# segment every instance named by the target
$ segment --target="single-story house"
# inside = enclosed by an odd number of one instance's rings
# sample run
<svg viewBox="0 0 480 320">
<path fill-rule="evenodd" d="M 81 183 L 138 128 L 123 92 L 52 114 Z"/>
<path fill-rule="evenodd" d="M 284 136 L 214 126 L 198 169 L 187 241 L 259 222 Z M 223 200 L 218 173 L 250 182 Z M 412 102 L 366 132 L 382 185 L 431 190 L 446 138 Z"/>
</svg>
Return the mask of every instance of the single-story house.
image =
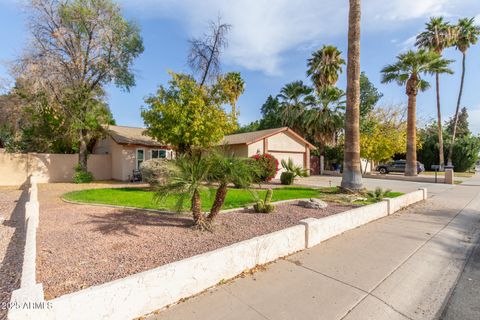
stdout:
<svg viewBox="0 0 480 320">
<path fill-rule="evenodd" d="M 274 156 L 278 161 L 292 159 L 294 163 L 310 172 L 310 150 L 315 149 L 313 145 L 288 127 L 282 127 L 280 128 L 270 129 L 244 133 L 230 135 L 224 136 L 223 143 L 228 151 L 238 156 L 245 157 L 250 157 L 256 154 L 268 153 Z M 275 178 L 279 178 L 283 168 L 279 165 L 280 170 Z"/>
<path fill-rule="evenodd" d="M 134 171 L 139 169 L 140 164 L 144 161 L 154 158 L 168 158 L 170 159 L 174 157 L 174 151 L 168 146 L 155 140 L 144 134 L 145 128 L 110 125 L 107 130 L 108 134 L 104 139 L 98 141 L 93 148 L 93 154 L 111 154 L 111 178 L 116 180 L 127 181 Z"/>
</svg>

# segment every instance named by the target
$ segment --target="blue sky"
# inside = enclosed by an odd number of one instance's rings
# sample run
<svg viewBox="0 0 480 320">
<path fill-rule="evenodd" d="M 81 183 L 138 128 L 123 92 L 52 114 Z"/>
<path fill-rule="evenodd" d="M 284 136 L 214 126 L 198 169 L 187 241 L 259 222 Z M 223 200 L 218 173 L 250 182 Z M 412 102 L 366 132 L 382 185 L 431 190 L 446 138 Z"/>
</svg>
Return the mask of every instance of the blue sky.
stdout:
<svg viewBox="0 0 480 320">
<path fill-rule="evenodd" d="M 269 0 L 253 0 L 235 1 L 225 0 L 183 1 L 161 0 L 119 0 L 125 15 L 140 26 L 146 51 L 134 62 L 137 84 L 130 92 L 124 92 L 112 86 L 108 86 L 109 104 L 118 125 L 143 126 L 140 111 L 145 97 L 156 92 L 158 85 L 168 82 L 168 70 L 189 72 L 186 62 L 189 38 L 202 34 L 206 29 L 207 21 L 221 15 L 224 21 L 233 26 L 229 39 L 229 46 L 223 57 L 223 71 L 240 71 L 246 82 L 246 91 L 239 101 L 241 123 L 245 124 L 260 117 L 260 108 L 269 94 L 276 95 L 284 84 L 296 80 L 305 80 L 306 60 L 312 52 L 327 43 L 338 46 L 346 59 L 348 1 L 328 0 Z M 363 0 L 361 68 L 385 96 L 379 103 L 385 105 L 406 103 L 404 89 L 394 84 L 384 85 L 380 84 L 380 70 L 385 65 L 394 62 L 397 54 L 412 47 L 414 36 L 421 31 L 430 16 L 442 15 L 454 23 L 460 17 L 476 17 L 480 24 L 480 0 Z M 12 82 L 8 75 L 6 63 L 19 55 L 28 39 L 21 1 L 9 0 L 0 0 L 0 40 L 3 45 L 0 49 L 0 77 L 3 87 Z M 471 126 L 474 132 L 480 133 L 480 44 L 468 51 L 465 92 L 462 105 L 469 108 Z M 445 119 L 453 114 L 459 85 L 461 55 L 452 48 L 444 52 L 447 58 L 457 60 L 452 65 L 455 75 L 442 77 L 442 108 Z M 418 96 L 418 116 L 424 122 L 436 117 L 434 89 Z M 345 88 L 345 73 L 338 83 L 340 88 Z"/>
</svg>

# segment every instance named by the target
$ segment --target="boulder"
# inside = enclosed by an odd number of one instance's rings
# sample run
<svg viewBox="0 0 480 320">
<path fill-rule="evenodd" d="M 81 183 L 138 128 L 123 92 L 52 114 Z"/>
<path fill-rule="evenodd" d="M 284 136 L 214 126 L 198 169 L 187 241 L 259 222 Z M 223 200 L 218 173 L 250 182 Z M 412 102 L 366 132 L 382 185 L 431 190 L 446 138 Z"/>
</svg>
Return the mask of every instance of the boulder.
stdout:
<svg viewBox="0 0 480 320">
<path fill-rule="evenodd" d="M 313 198 L 310 199 L 305 201 L 301 201 L 300 200 L 299 205 L 310 209 L 323 209 L 329 206 L 328 205 L 326 202 L 319 199 Z"/>
</svg>

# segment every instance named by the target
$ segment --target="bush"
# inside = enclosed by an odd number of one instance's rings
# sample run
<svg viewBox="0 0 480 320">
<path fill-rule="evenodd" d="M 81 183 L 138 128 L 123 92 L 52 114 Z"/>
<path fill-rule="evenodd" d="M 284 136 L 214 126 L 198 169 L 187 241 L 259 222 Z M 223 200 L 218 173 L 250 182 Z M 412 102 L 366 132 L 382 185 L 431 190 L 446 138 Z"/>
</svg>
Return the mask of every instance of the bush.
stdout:
<svg viewBox="0 0 480 320">
<path fill-rule="evenodd" d="M 234 179 L 233 183 L 236 188 L 239 188 L 244 189 L 250 187 L 251 183 L 254 182 L 258 182 L 260 173 L 262 171 L 260 167 L 255 160 L 251 158 L 247 158 L 246 161 L 248 170 L 248 174 L 250 178 L 251 179 Z"/>
<path fill-rule="evenodd" d="M 257 171 L 256 175 L 255 182 L 267 182 L 273 179 L 276 175 L 278 171 L 279 167 L 279 163 L 277 159 L 271 155 L 266 153 L 267 154 L 258 154 L 252 157 L 257 167 Z"/>
<path fill-rule="evenodd" d="M 169 160 L 165 159 L 160 159 L 152 159 L 145 161 L 140 165 L 140 169 L 143 181 L 153 186 L 157 186 L 165 183 L 167 177 L 169 172 L 167 164 Z"/>
<path fill-rule="evenodd" d="M 295 177 L 294 173 L 286 171 L 287 172 L 282 172 L 280 178 L 281 184 L 286 185 L 291 185 L 293 182 Z"/>
<path fill-rule="evenodd" d="M 89 183 L 93 181 L 94 179 L 94 177 L 92 173 L 87 171 L 83 171 L 81 167 L 81 166 L 78 165 L 74 168 L 75 172 L 73 176 L 73 182 L 78 184 L 81 183 Z"/>
</svg>

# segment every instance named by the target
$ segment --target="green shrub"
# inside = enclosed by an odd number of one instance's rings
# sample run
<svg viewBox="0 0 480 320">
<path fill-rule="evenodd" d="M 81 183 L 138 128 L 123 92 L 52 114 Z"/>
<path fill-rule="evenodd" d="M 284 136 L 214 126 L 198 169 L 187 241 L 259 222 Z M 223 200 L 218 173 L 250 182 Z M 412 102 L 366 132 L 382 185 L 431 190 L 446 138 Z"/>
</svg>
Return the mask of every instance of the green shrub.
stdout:
<svg viewBox="0 0 480 320">
<path fill-rule="evenodd" d="M 374 201 L 377 202 L 382 201 L 391 190 L 387 189 L 388 190 L 382 190 L 384 189 L 378 187 L 373 191 L 366 192 L 369 199 Z"/>
<path fill-rule="evenodd" d="M 280 178 L 281 184 L 286 185 L 291 185 L 293 183 L 294 179 L 294 173 L 286 171 L 287 172 L 282 172 Z"/>
<path fill-rule="evenodd" d="M 74 168 L 75 172 L 73 176 L 73 182 L 78 184 L 79 183 L 89 183 L 93 181 L 94 179 L 94 177 L 92 173 L 87 171 L 83 171 L 81 167 L 81 166 L 78 165 Z"/>
<path fill-rule="evenodd" d="M 146 161 L 145 161 L 140 165 L 140 169 L 143 181 L 153 186 L 157 186 L 161 184 L 165 183 L 167 177 L 169 173 L 168 160 L 166 159 L 151 159 Z"/>
<path fill-rule="evenodd" d="M 258 154 L 253 156 L 252 158 L 254 161 L 257 168 L 256 173 L 255 182 L 261 183 L 262 182 L 267 182 L 273 179 L 276 175 L 278 171 L 279 167 L 279 163 L 277 159 L 273 156 L 267 153 L 263 154 Z"/>
<path fill-rule="evenodd" d="M 271 202 L 273 194 L 273 193 L 272 189 L 268 189 L 264 200 L 261 199 L 257 201 L 257 202 L 254 206 L 254 208 L 255 212 L 260 213 L 270 213 L 274 211 L 275 207 Z"/>
</svg>

